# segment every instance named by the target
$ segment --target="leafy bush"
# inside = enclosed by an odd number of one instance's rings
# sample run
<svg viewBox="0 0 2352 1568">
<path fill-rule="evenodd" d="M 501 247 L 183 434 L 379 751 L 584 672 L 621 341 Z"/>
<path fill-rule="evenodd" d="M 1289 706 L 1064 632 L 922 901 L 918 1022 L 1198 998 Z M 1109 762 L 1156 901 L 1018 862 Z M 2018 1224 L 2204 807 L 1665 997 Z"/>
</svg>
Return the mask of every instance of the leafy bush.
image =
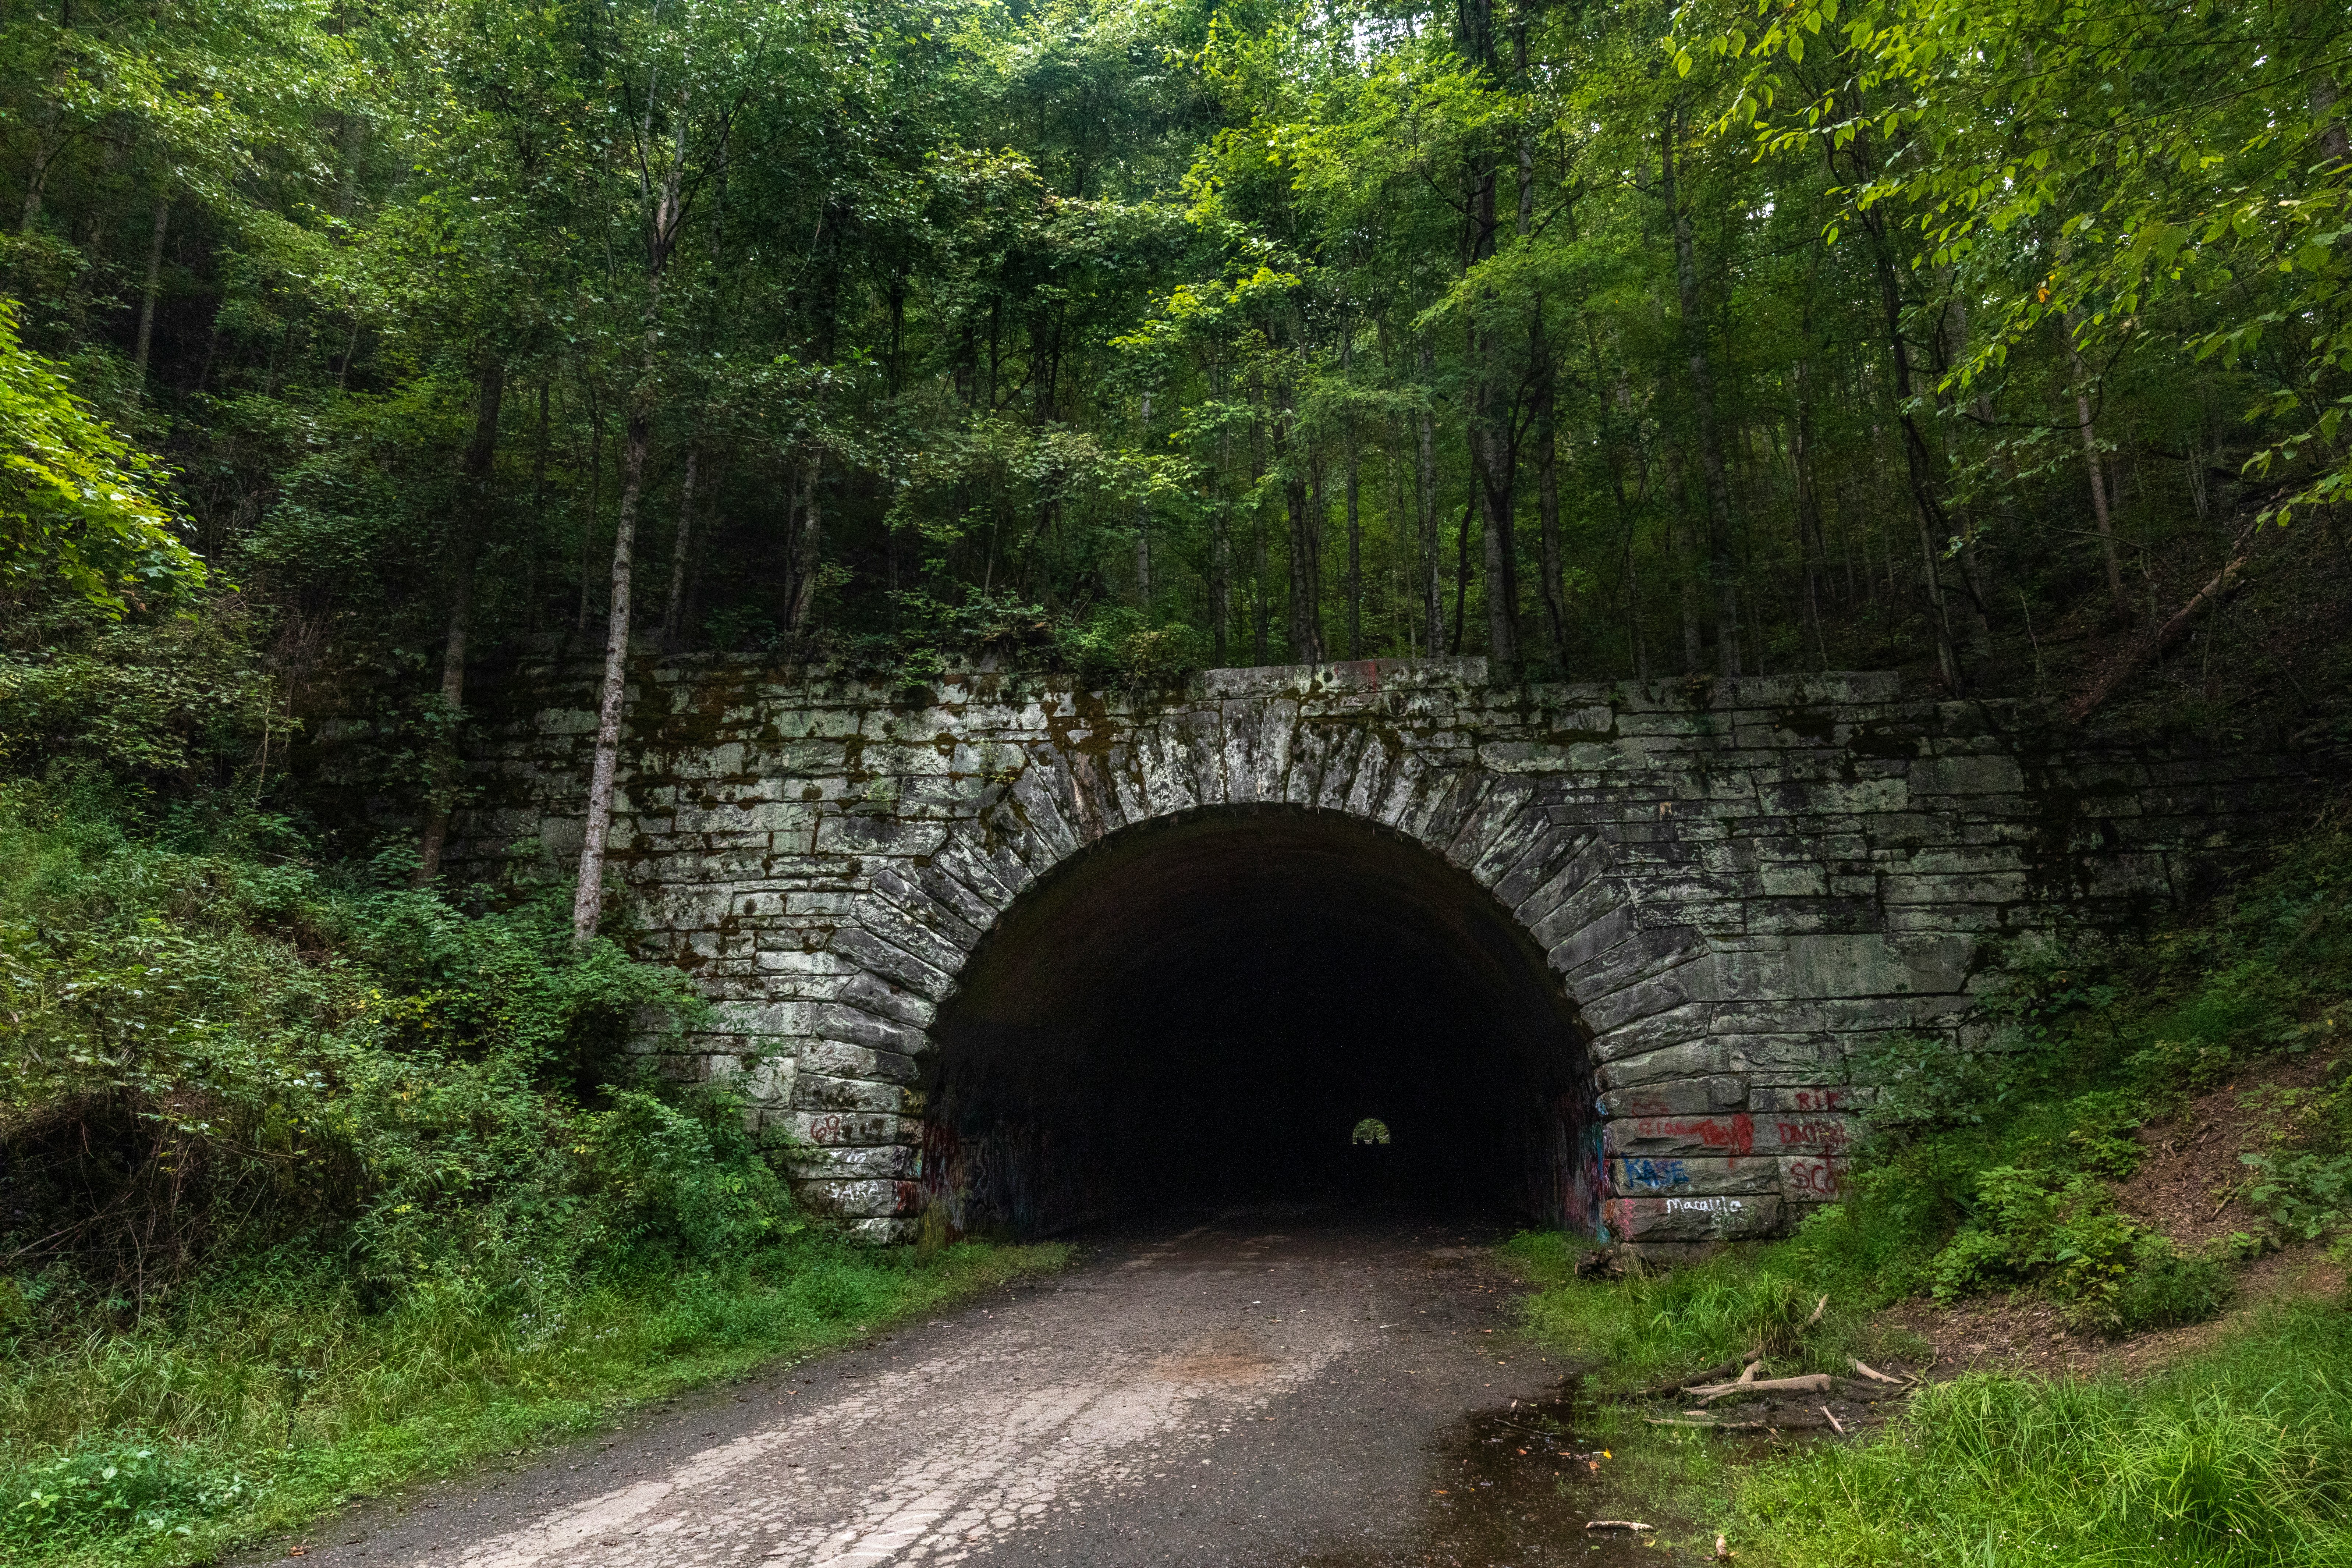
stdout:
<svg viewBox="0 0 2352 1568">
<path fill-rule="evenodd" d="M 1934 1297 L 1945 1302 L 1991 1289 L 2039 1285 L 2062 1304 L 2071 1323 L 2103 1332 L 2121 1333 L 2208 1318 L 2227 1300 L 2227 1281 L 2219 1262 L 2185 1256 L 2170 1241 L 2116 1211 L 2112 1192 L 2095 1173 L 2066 1174 L 2003 1166 L 1983 1171 L 1977 1179 L 1977 1214 L 1937 1255 L 1929 1268 Z"/>
<path fill-rule="evenodd" d="M 2324 1155 L 2307 1152 L 2290 1155 L 2252 1154 L 2242 1157 L 2258 1176 L 2248 1195 L 2250 1202 L 2288 1235 L 2313 1241 L 2352 1224 L 2352 1154 Z"/>
<path fill-rule="evenodd" d="M 674 1027 L 698 1006 L 677 973 L 634 963 L 610 941 L 575 948 L 561 910 L 547 903 L 468 915 L 434 891 L 344 885 L 300 866 L 159 847 L 37 784 L 0 786 L 0 1004 L 13 1016 L 13 1048 L 0 1063 L 0 1135 L 8 1154 L 0 1247 L 16 1275 L 49 1280 L 35 1316 L 62 1324 L 90 1301 L 122 1298 L 131 1311 L 212 1256 L 306 1236 L 341 1235 L 355 1275 L 380 1300 L 437 1278 L 494 1288 L 631 1253 L 654 1235 L 693 1256 L 745 1244 L 782 1223 L 783 1190 L 743 1131 L 740 1107 L 717 1091 L 670 1104 L 642 1074 L 627 1041 L 650 1021 Z"/>
</svg>

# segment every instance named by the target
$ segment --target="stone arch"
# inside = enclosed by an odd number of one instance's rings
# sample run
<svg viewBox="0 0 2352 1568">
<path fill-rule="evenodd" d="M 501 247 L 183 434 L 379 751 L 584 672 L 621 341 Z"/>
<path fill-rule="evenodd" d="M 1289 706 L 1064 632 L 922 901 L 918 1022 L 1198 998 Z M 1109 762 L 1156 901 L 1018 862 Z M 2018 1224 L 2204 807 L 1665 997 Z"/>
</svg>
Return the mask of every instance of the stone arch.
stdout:
<svg viewBox="0 0 2352 1568">
<path fill-rule="evenodd" d="M 1172 710 L 1146 723 L 1078 721 L 1047 727 L 1050 738 L 999 741 L 970 736 L 974 771 L 990 780 L 975 809 L 939 826 L 922 852 L 878 864 L 829 939 L 837 972 L 814 1021 L 824 1037 L 803 1047 L 793 1089 L 794 1128 L 805 1142 L 795 1170 L 804 1192 L 875 1233 L 899 1234 L 937 1191 L 938 1127 L 925 1172 L 924 1089 L 935 1058 L 934 1024 L 992 933 L 1028 896 L 1137 833 L 1222 814 L 1275 809 L 1327 816 L 1415 847 L 1478 889 L 1572 1010 L 1588 988 L 1602 1004 L 1601 1019 L 1580 1020 L 1584 1044 L 1611 1023 L 1626 983 L 1686 958 L 1691 933 L 1642 930 L 1609 833 L 1584 825 L 1571 802 L 1474 753 L 1433 765 L 1423 733 L 1402 744 L 1399 703 L 1330 718 L 1283 696 L 1256 696 Z M 1559 1160 L 1577 1186 L 1568 1200 L 1534 1205 L 1585 1229 L 1598 1229 L 1599 1179 L 1589 1073 L 1563 1128 Z"/>
</svg>

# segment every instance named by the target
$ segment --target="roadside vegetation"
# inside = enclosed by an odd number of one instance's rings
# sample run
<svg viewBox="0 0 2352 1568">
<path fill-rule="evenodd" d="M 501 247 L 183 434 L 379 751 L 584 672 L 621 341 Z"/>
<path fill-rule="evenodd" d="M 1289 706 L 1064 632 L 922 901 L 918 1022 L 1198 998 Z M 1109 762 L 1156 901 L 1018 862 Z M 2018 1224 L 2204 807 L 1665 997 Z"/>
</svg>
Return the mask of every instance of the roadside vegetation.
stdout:
<svg viewBox="0 0 2352 1568">
<path fill-rule="evenodd" d="M 1875 1065 L 1885 1088 L 1844 1196 L 1782 1242 L 1732 1249 L 1692 1267 L 1612 1280 L 1577 1279 L 1573 1243 L 1524 1236 L 1509 1250 L 1545 1286 L 1529 1304 L 1535 1331 L 1597 1367 L 1597 1383 L 1621 1393 L 1761 1350 L 1770 1373 L 1850 1372 L 1853 1359 L 1922 1366 L 1929 1348 L 1885 1310 L 1917 1297 L 1948 1305 L 2003 1297 L 2050 1303 L 2074 1333 L 2115 1340 L 2214 1319 L 2236 1300 L 2244 1263 L 2294 1247 L 2311 1268 L 2282 1277 L 2324 1283 L 2258 1303 L 2152 1374 L 2079 1378 L 1982 1369 L 1928 1382 L 1886 1426 L 1853 1442 L 1773 1448 L 1745 1463 L 1709 1454 L 1706 1432 L 1651 1429 L 1661 1452 L 1635 1481 L 1680 1499 L 1730 1499 L 1723 1528 L 1758 1561 L 1817 1563 L 2352 1563 L 2352 1326 L 2336 1270 L 2352 1256 L 2352 1069 L 2341 1052 L 2352 1014 L 2352 831 L 2338 813 L 2200 921 L 2130 942 L 2083 938 L 2023 944 L 2009 952 L 1990 1047 L 1959 1058 L 1899 1041 Z M 2216 1173 L 2208 1198 L 2248 1213 L 2246 1225 L 2189 1247 L 2118 1206 L 2117 1189 L 2150 1152 L 2142 1127 L 2170 1127 L 2192 1099 L 2220 1090 L 2260 1126 L 2254 1145 Z"/>
<path fill-rule="evenodd" d="M 699 1009 L 677 971 L 635 963 L 609 937 L 578 943 L 561 905 L 413 883 L 410 845 L 341 863 L 317 858 L 301 821 L 268 807 L 260 758 L 273 696 L 225 616 L 127 627 L 67 614 L 35 657 L 0 653 L 0 727 L 18 772 L 0 787 L 0 1558 L 21 1563 L 187 1563 L 367 1492 L 606 1420 L 627 1403 L 833 1343 L 1056 1258 L 1057 1249 L 955 1247 L 928 1259 L 849 1245 L 795 1210 L 730 1081 L 671 1082 L 646 1051 Z"/>
</svg>

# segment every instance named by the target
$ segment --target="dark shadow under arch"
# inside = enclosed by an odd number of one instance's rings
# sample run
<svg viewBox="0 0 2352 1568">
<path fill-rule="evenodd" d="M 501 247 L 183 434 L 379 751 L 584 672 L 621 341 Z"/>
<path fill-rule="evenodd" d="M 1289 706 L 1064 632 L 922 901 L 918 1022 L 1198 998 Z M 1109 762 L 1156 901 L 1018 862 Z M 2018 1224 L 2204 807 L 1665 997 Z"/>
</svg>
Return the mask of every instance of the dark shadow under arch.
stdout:
<svg viewBox="0 0 2352 1568">
<path fill-rule="evenodd" d="M 959 1231 L 1035 1236 L 1126 1211 L 1286 1198 L 1381 1197 L 1502 1211 L 1590 1231 L 1599 1206 L 1586 1031 L 1537 946 L 1478 882 L 1412 838 L 1345 813 L 1282 806 L 1208 808 L 1111 834 L 1027 889 L 975 949 L 933 1026 L 922 1170 L 925 1198 Z M 1362 1147 L 1350 1135 L 1366 1116 L 1387 1123 L 1391 1142 Z"/>
</svg>

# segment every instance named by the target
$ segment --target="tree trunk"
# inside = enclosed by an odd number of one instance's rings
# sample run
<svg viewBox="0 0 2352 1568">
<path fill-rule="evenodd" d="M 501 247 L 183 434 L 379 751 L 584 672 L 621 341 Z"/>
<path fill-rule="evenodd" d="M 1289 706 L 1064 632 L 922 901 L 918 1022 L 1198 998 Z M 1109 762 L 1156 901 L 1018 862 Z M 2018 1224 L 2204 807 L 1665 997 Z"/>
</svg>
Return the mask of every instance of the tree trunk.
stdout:
<svg viewBox="0 0 2352 1568">
<path fill-rule="evenodd" d="M 1560 536 L 1557 442 L 1553 379 L 1547 362 L 1538 373 L 1537 419 L 1540 587 L 1546 609 L 1554 665 L 1565 674 L 1569 658 L 1562 543 Z M 1548 350 L 1539 326 L 1533 347 L 1548 358 Z"/>
<path fill-rule="evenodd" d="M 1443 595 L 1443 567 L 1439 542 L 1433 416 L 1426 401 L 1427 388 L 1433 377 L 1433 353 L 1425 341 L 1419 349 L 1419 370 L 1423 387 L 1423 403 L 1417 412 L 1415 456 L 1420 554 L 1425 568 L 1425 650 L 1433 658 L 1446 646 Z"/>
<path fill-rule="evenodd" d="M 478 381 L 476 425 L 461 465 L 460 481 L 451 521 L 450 541 L 454 546 L 455 567 L 440 686 L 442 728 L 429 766 L 431 790 L 414 880 L 417 887 L 426 886 L 437 876 L 453 806 L 459 767 L 457 728 L 462 719 L 467 646 L 476 566 L 488 515 L 491 481 L 504 387 L 504 361 L 494 359 L 483 368 Z"/>
<path fill-rule="evenodd" d="M 1668 510 L 1669 542 L 1675 562 L 1675 574 L 1679 584 L 1681 624 L 1685 673 L 1696 675 L 1701 672 L 1705 657 L 1696 542 L 1690 525 L 1687 489 L 1677 447 L 1669 441 L 1664 447 Z"/>
<path fill-rule="evenodd" d="M 2074 399 L 2081 443 L 2084 450 L 2095 518 L 2115 616 L 2119 623 L 2134 618 L 2123 579 L 2115 538 L 2108 494 L 2095 430 L 2095 417 L 2089 397 L 2089 374 L 2077 345 L 2078 313 L 2070 308 L 2062 314 L 2062 326 L 2068 362 L 2075 383 Z"/>
<path fill-rule="evenodd" d="M 1693 240 L 1688 213 L 1679 198 L 1675 151 L 1682 131 L 1682 106 L 1679 102 L 1665 115 L 1662 135 L 1661 179 L 1675 247 L 1680 323 L 1688 356 L 1699 456 L 1706 499 L 1708 565 L 1717 604 L 1717 658 L 1719 673 L 1731 678 L 1742 673 L 1738 629 L 1737 568 L 1731 543 L 1731 522 L 1726 467 L 1718 426 L 1704 320 L 1699 310 Z"/>
<path fill-rule="evenodd" d="M 1564 672 L 1568 663 L 1567 624 L 1557 476 L 1556 395 L 1554 370 L 1548 340 L 1543 293 L 1538 289 L 1533 299 L 1528 332 L 1529 370 L 1535 383 L 1535 421 L 1538 491 L 1538 548 L 1539 595 L 1544 606 L 1554 667 Z M 1535 184 L 1534 137 L 1523 133 L 1519 142 L 1517 235 L 1523 244 L 1531 235 Z M 1525 25 L 1515 27 L 1518 69 L 1524 74 L 1527 68 Z"/>
<path fill-rule="evenodd" d="M 38 116 L 18 232 L 20 236 L 30 236 L 41 211 L 48 170 L 61 148 L 63 138 L 58 133 L 61 112 L 56 103 L 44 104 Z"/>
<path fill-rule="evenodd" d="M 1151 564 L 1150 542 L 1150 506 L 1148 500 L 1139 504 L 1135 544 L 1135 564 L 1139 606 L 1148 610 L 1151 601 Z M 1151 403 L 1150 393 L 1145 392 L 1140 398 L 1140 423 L 1145 449 L 1149 451 Z"/>
<path fill-rule="evenodd" d="M 1257 494 L 1263 477 L 1265 431 L 1262 421 L 1254 424 L 1251 439 L 1250 486 L 1255 554 L 1253 618 L 1254 647 L 1253 662 L 1257 668 L 1267 665 L 1270 631 L 1270 556 L 1265 509 Z"/>
<path fill-rule="evenodd" d="M 634 533 L 650 437 L 650 384 L 633 402 L 625 427 L 624 482 L 616 518 L 605 659 L 600 693 L 598 720 L 572 918 L 574 941 L 584 943 L 595 935 L 601 917 L 603 873 L 615 787 L 618 743 L 625 702 L 626 663 L 630 633 Z"/>
<path fill-rule="evenodd" d="M 817 493 L 823 452 L 813 449 L 802 473 L 799 492 L 793 508 L 796 518 L 789 554 L 789 591 L 786 608 L 786 630 L 803 632 L 812 627 L 821 561 L 822 513 Z"/>
<path fill-rule="evenodd" d="M 1471 574 L 1469 542 L 1471 525 L 1475 510 L 1476 503 L 1475 496 L 1466 497 L 1463 516 L 1457 531 L 1457 556 L 1454 606 L 1452 629 L 1451 652 L 1458 657 L 1465 651 L 1465 635 L 1466 595 Z"/>
<path fill-rule="evenodd" d="M 1289 537 L 1287 629 L 1292 663 L 1318 665 L 1324 659 L 1319 613 L 1321 507 L 1321 486 L 1314 458 L 1302 449 L 1286 388 L 1280 395 L 1284 405 L 1276 427 Z"/>
<path fill-rule="evenodd" d="M 160 276 L 165 243 L 170 204 L 168 195 L 159 195 L 154 201 L 150 247 L 147 258 L 135 342 L 131 395 L 134 402 L 142 397 L 150 362 L 153 326 L 160 289 Z"/>
<path fill-rule="evenodd" d="M 674 247 L 681 217 L 680 185 L 687 145 L 686 101 L 681 98 L 672 157 L 665 172 L 658 202 L 650 215 L 643 362 L 631 396 L 625 426 L 624 484 L 616 518 L 605 658 L 599 703 L 599 716 L 572 915 L 574 942 L 584 944 L 595 935 L 601 918 L 604 868 L 617 770 L 617 751 L 626 697 L 626 664 L 630 637 L 634 536 L 650 439 L 660 336 L 661 304 L 666 262 Z M 649 85 L 646 109 L 649 123 L 653 99 Z"/>
<path fill-rule="evenodd" d="M 1214 663 L 1221 668 L 1227 665 L 1231 611 L 1232 556 L 1231 540 L 1232 503 L 1229 490 L 1232 463 L 1230 426 L 1221 419 L 1218 433 L 1218 455 L 1212 512 L 1210 603 Z M 1211 375 L 1213 393 L 1222 404 L 1225 391 L 1222 369 L 1213 366 Z"/>
<path fill-rule="evenodd" d="M 1823 669 L 1829 667 L 1820 601 L 1827 568 L 1823 524 L 1812 468 L 1812 410 L 1809 359 L 1796 360 L 1792 375 L 1796 404 L 1791 440 L 1791 455 L 1802 568 L 1801 609 L 1804 639 L 1814 647 Z"/>
<path fill-rule="evenodd" d="M 2346 123 L 2338 112 L 2339 90 L 2331 70 L 2324 67 L 2314 77 L 2309 94 L 2314 117 L 2318 126 L 2317 142 L 2325 161 L 2331 166 L 2352 162 L 2352 138 L 2347 138 Z"/>
<path fill-rule="evenodd" d="M 1361 658 L 1361 618 L 1362 598 L 1360 500 L 1358 451 L 1352 403 L 1343 415 L 1343 492 L 1347 546 L 1348 654 L 1350 660 Z M 1341 358 L 1343 378 L 1352 397 L 1352 332 L 1343 326 Z"/>
<path fill-rule="evenodd" d="M 1948 691 L 1956 696 L 1967 689 L 1951 630 L 1949 609 L 1943 585 L 1937 539 L 1949 539 L 1952 531 L 1936 493 L 1930 458 L 1925 439 L 1909 410 L 1914 395 L 1908 341 L 1903 330 L 1901 296 L 1887 236 L 1885 207 L 1874 206 L 1864 214 L 1864 227 L 1873 241 L 1873 254 L 1895 383 L 1896 409 L 1921 552 L 1923 578 L 1939 671 Z M 1890 595 L 1893 591 L 1890 545 Z"/>
<path fill-rule="evenodd" d="M 590 567 L 601 500 L 602 444 L 605 417 L 604 410 L 592 385 L 589 390 L 592 417 L 592 445 L 590 458 L 590 477 L 579 562 L 579 594 L 575 630 L 584 635 L 590 616 L 592 578 Z"/>
<path fill-rule="evenodd" d="M 690 437 L 682 478 L 679 510 L 671 563 L 667 596 L 660 633 L 663 647 L 674 650 L 677 647 L 692 538 L 693 506 L 698 463 L 698 447 Z"/>
</svg>

